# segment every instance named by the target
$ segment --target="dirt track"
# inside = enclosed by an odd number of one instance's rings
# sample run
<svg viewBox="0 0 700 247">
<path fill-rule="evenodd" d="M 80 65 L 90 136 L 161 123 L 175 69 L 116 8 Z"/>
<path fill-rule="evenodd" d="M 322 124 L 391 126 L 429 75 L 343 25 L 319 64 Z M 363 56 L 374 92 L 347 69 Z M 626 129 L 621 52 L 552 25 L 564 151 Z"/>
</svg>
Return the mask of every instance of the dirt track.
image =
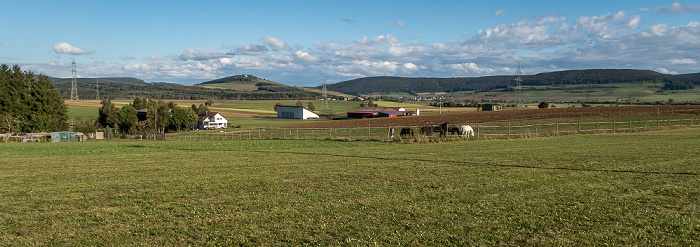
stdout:
<svg viewBox="0 0 700 247">
<path fill-rule="evenodd" d="M 664 115 L 679 114 L 700 115 L 700 105 L 684 106 L 619 106 L 597 107 L 558 108 L 538 109 L 512 110 L 493 112 L 472 112 L 456 113 L 422 116 L 410 116 L 390 118 L 383 118 L 363 119 L 323 122 L 319 122 L 299 125 L 295 125 L 292 127 L 305 128 L 341 128 L 376 127 L 416 126 L 431 125 L 437 125 L 446 122 L 453 124 L 468 124 L 523 120 L 565 118 L 595 116 L 628 115 Z M 293 126 L 279 126 L 279 128 L 291 127 Z"/>
</svg>

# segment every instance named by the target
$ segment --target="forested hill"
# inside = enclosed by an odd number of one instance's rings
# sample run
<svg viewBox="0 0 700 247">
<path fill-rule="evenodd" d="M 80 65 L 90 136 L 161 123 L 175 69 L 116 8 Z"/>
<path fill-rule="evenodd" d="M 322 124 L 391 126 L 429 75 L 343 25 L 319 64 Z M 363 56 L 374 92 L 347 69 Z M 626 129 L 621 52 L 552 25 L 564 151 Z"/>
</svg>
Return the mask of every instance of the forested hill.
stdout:
<svg viewBox="0 0 700 247">
<path fill-rule="evenodd" d="M 299 88 L 285 85 L 265 80 L 252 85 L 256 89 L 252 90 L 237 90 L 234 88 L 227 88 L 211 87 L 206 85 L 215 84 L 217 80 L 203 83 L 199 85 L 189 86 L 167 83 L 149 83 L 139 79 L 133 78 L 78 78 L 77 83 L 79 99 L 96 99 L 99 85 L 100 99 L 108 98 L 111 99 L 132 99 L 137 96 L 158 99 L 181 100 L 199 100 L 203 99 L 224 100 L 245 100 L 300 99 L 314 99 L 323 95 L 319 93 L 306 91 Z M 50 78 L 65 100 L 70 98 L 71 82 L 71 78 Z"/>
<path fill-rule="evenodd" d="M 467 77 L 459 78 L 416 78 L 394 77 L 373 77 L 361 78 L 327 85 L 328 90 L 336 91 L 348 94 L 357 95 L 377 93 L 385 93 L 402 92 L 414 94 L 418 93 L 431 92 L 478 91 L 513 86 L 515 75 L 503 76 Z M 541 73 L 534 75 L 522 75 L 522 85 L 583 84 L 627 83 L 632 82 L 651 82 L 664 83 L 666 89 L 676 89 L 691 88 L 696 85 L 700 85 L 700 73 L 679 75 L 668 75 L 646 70 L 618 69 L 593 69 L 589 70 L 575 70 Z"/>
</svg>

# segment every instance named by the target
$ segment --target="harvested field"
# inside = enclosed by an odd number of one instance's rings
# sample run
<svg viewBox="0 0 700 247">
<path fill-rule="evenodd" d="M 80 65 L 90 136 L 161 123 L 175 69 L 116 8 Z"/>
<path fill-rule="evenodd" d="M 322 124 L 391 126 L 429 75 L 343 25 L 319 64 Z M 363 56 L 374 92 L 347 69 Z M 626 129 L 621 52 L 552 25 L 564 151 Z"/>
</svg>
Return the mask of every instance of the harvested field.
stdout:
<svg viewBox="0 0 700 247">
<path fill-rule="evenodd" d="M 469 124 L 510 121 L 565 118 L 597 116 L 630 115 L 676 115 L 681 114 L 700 115 L 700 105 L 681 105 L 677 106 L 620 106 L 598 107 L 556 108 L 540 109 L 512 110 L 493 112 L 470 112 L 445 114 L 424 116 L 411 116 L 392 118 L 378 118 L 323 122 L 319 122 L 300 125 L 294 125 L 294 127 L 301 128 L 358 128 L 370 126 L 375 127 L 411 126 L 436 125 L 446 122 L 453 124 Z M 276 128 L 288 128 L 292 126 L 280 126 Z"/>
</svg>

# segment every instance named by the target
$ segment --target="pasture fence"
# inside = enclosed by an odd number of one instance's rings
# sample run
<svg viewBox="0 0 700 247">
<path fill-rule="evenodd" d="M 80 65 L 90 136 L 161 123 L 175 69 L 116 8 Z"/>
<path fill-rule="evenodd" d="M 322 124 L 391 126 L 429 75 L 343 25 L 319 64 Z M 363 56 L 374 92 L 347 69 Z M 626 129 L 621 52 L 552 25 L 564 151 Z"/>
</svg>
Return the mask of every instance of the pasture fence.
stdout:
<svg viewBox="0 0 700 247">
<path fill-rule="evenodd" d="M 197 131 L 177 134 L 167 138 L 170 140 L 189 140 L 193 141 L 210 140 L 275 140 L 306 139 L 349 140 L 395 141 L 409 139 L 435 140 L 464 138 L 448 132 L 446 136 L 441 137 L 439 132 L 434 132 L 430 135 L 420 133 L 420 126 L 373 127 L 369 124 L 367 127 L 345 128 L 259 128 L 251 130 L 229 131 Z M 700 127 L 697 119 L 689 118 L 687 119 L 662 119 L 618 121 L 563 122 L 557 122 L 515 125 L 511 122 L 500 122 L 470 125 L 474 131 L 474 139 L 501 139 L 559 135 L 576 134 L 609 133 L 615 133 L 690 127 Z M 412 128 L 414 137 L 407 136 L 401 137 L 400 133 L 402 128 Z M 394 129 L 394 136 L 390 136 L 390 128 Z M 450 125 L 458 127 L 463 124 Z"/>
</svg>

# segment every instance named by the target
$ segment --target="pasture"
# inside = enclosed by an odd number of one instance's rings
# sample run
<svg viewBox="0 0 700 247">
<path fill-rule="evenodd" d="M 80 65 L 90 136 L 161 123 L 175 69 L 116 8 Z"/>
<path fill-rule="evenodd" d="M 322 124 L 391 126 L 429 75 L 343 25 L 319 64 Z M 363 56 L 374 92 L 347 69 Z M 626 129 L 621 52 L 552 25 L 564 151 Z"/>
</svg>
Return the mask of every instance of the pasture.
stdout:
<svg viewBox="0 0 700 247">
<path fill-rule="evenodd" d="M 700 237 L 700 129 L 684 129 L 598 135 L 572 135 L 525 139 L 403 144 L 380 142 L 358 142 L 295 140 L 42 143 L 5 143 L 0 150 L 0 245 L 322 245 L 697 245 Z"/>
</svg>

